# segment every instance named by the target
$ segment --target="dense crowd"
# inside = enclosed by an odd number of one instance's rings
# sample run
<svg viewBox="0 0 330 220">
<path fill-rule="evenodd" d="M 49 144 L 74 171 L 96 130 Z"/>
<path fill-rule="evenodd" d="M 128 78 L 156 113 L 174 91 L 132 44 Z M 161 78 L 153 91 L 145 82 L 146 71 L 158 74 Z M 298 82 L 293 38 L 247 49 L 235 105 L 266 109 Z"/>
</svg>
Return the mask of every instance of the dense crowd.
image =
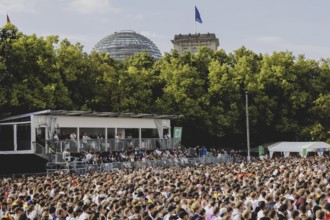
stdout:
<svg viewBox="0 0 330 220">
<path fill-rule="evenodd" d="M 198 147 L 187 149 L 166 149 L 144 150 L 137 147 L 133 149 L 125 151 L 111 152 L 82 151 L 81 153 L 77 153 L 71 154 L 68 148 L 63 151 L 63 157 L 65 161 L 67 157 L 72 157 L 71 160 L 85 161 L 90 164 L 97 164 L 119 162 L 129 162 L 140 161 L 144 162 L 150 160 L 156 160 L 179 159 L 185 159 L 191 157 L 202 157 L 208 155 L 209 156 L 220 157 L 223 155 L 227 155 L 234 156 L 237 158 L 241 158 L 239 153 L 235 151 L 228 152 L 228 153 L 224 150 L 219 150 L 217 151 L 213 149 L 207 150 L 206 147 Z"/>
<path fill-rule="evenodd" d="M 173 149 L 173 150 L 168 149 L 166 150 L 160 150 L 156 149 L 156 150 L 143 151 L 139 150 L 135 150 L 116 152 L 97 152 L 87 151 L 83 152 L 78 156 L 80 160 L 85 160 L 89 163 L 94 164 L 108 163 L 119 162 L 126 162 L 141 161 L 143 162 L 149 160 L 171 159 L 175 158 L 182 159 L 180 158 L 185 158 L 188 156 L 184 151 L 178 150 Z"/>
<path fill-rule="evenodd" d="M 234 163 L 164 168 L 144 168 L 133 170 L 127 169 L 108 172 L 81 175 L 58 173 L 46 176 L 36 176 L 13 179 L 4 177 L 0 182 L 1 202 L 0 218 L 8 220 L 58 220 L 86 220 L 139 219 L 163 220 L 175 219 L 232 220 L 302 219 L 330 219 L 330 183 L 329 156 L 319 157 L 297 158 L 293 157 L 270 159 L 248 163 Z"/>
</svg>

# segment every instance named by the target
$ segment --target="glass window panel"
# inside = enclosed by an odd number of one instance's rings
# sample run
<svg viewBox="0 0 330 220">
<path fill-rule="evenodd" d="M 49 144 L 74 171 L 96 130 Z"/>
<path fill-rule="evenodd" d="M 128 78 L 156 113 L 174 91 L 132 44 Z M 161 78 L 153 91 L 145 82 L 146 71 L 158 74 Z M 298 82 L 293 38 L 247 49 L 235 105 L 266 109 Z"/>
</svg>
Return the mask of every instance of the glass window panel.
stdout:
<svg viewBox="0 0 330 220">
<path fill-rule="evenodd" d="M 0 128 L 0 151 L 14 151 L 14 126 L 12 125 L 1 125 Z"/>
<path fill-rule="evenodd" d="M 17 150 L 31 150 L 31 129 L 30 124 L 18 124 L 17 127 Z"/>
</svg>

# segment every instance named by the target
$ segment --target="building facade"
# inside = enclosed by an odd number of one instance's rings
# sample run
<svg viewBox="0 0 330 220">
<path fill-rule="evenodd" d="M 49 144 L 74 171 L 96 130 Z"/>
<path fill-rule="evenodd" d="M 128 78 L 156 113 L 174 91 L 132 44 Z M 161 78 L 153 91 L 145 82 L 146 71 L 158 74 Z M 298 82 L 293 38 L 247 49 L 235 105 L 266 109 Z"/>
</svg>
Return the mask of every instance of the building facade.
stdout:
<svg viewBox="0 0 330 220">
<path fill-rule="evenodd" d="M 180 34 L 174 36 L 174 40 L 170 41 L 173 43 L 174 49 L 175 49 L 180 53 L 178 54 L 183 54 L 183 52 L 188 51 L 193 54 L 197 53 L 197 51 L 198 47 L 205 46 L 213 50 L 217 50 L 220 44 L 219 45 L 219 40 L 214 33 L 201 34 L 197 33 L 199 34 L 188 34 L 184 35 Z"/>
</svg>

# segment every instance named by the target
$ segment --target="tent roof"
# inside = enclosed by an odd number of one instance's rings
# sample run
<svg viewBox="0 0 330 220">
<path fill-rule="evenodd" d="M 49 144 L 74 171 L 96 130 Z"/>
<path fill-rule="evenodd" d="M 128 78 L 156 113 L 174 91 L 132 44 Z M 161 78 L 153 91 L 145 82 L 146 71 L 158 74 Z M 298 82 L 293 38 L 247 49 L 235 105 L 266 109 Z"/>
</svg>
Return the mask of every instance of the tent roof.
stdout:
<svg viewBox="0 0 330 220">
<path fill-rule="evenodd" d="M 301 152 L 304 150 L 302 149 L 307 149 L 307 151 L 312 151 L 315 149 L 326 148 L 330 148 L 330 145 L 324 142 L 278 142 L 267 147 L 270 152 Z"/>
</svg>

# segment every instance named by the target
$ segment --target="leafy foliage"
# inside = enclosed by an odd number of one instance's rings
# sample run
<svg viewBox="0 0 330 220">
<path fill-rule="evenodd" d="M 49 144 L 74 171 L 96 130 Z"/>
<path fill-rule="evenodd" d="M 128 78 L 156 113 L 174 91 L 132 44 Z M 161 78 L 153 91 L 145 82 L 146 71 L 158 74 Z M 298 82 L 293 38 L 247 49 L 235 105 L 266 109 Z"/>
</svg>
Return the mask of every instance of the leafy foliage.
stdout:
<svg viewBox="0 0 330 220">
<path fill-rule="evenodd" d="M 302 56 L 295 57 L 291 52 L 278 52 L 268 55 L 257 54 L 243 47 L 228 54 L 224 50 L 215 51 L 201 47 L 195 55 L 187 52 L 180 56 L 175 50 L 165 54 L 161 59 L 156 61 L 146 53 L 137 54 L 121 62 L 113 60 L 108 54 L 92 52 L 85 53 L 81 44 L 72 44 L 66 39 L 60 41 L 56 35 L 44 38 L 18 32 L 17 39 L 0 41 L 0 117 L 44 109 L 54 109 L 148 113 L 184 115 L 184 117 L 172 122 L 173 126 L 179 125 L 184 127 L 184 144 L 190 145 L 203 144 L 213 144 L 217 146 L 245 146 L 246 135 L 245 130 L 245 91 L 248 91 L 251 135 L 252 146 L 274 141 L 307 141 L 311 140 L 330 141 L 330 60 L 307 60 Z M 5 27 L 14 30 L 15 26 Z"/>
</svg>

